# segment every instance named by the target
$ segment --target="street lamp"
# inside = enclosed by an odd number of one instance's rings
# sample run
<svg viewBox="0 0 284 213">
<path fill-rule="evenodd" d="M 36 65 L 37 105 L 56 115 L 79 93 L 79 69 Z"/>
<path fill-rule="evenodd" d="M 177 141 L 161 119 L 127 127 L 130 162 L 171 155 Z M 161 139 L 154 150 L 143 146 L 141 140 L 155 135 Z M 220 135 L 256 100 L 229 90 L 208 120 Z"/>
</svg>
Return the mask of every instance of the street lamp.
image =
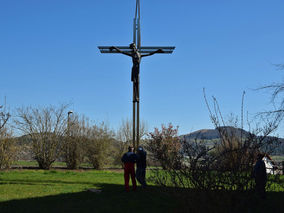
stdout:
<svg viewBox="0 0 284 213">
<path fill-rule="evenodd" d="M 68 115 L 67 126 L 67 133 L 69 137 L 69 133 L 70 119 L 70 114 L 74 113 L 72 112 L 74 111 L 68 111 Z"/>
</svg>

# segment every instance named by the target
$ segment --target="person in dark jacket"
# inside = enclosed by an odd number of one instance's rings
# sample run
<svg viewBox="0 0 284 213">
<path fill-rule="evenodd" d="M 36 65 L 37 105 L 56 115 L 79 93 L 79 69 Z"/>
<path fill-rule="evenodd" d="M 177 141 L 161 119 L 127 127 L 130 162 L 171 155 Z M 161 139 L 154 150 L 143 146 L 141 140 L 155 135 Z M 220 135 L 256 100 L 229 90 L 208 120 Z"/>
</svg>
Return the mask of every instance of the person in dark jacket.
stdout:
<svg viewBox="0 0 284 213">
<path fill-rule="evenodd" d="M 264 161 L 262 160 L 264 156 L 264 154 L 261 154 L 261 153 L 257 155 L 257 161 L 254 166 L 253 170 L 253 174 L 255 181 L 255 190 L 259 197 L 264 198 L 266 197 L 265 186 L 266 188 L 267 176 L 266 169 Z"/>
<path fill-rule="evenodd" d="M 124 173 L 125 189 L 128 193 L 129 189 L 129 174 L 131 177 L 133 189 L 135 191 L 137 186 L 136 185 L 135 172 L 135 168 L 134 166 L 136 162 L 137 158 L 136 154 L 134 152 L 134 148 L 131 146 L 128 147 L 128 152 L 124 154 L 121 160 L 124 164 Z"/>
<path fill-rule="evenodd" d="M 146 158 L 147 154 L 143 147 L 139 146 L 138 149 L 137 155 L 136 172 L 136 178 L 140 184 L 141 184 L 143 188 L 145 188 L 147 184 L 146 183 L 145 177 L 146 173 Z"/>
</svg>

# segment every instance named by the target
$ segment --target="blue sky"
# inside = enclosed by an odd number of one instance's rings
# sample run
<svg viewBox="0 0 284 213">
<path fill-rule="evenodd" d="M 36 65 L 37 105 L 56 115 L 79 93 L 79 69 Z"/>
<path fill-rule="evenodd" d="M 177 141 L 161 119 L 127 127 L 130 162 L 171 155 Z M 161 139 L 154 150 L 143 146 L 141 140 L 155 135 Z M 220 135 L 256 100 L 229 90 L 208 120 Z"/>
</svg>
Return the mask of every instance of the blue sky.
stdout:
<svg viewBox="0 0 284 213">
<path fill-rule="evenodd" d="M 231 113 L 240 114 L 242 90 L 246 90 L 245 109 L 251 116 L 260 111 L 271 109 L 269 102 L 269 92 L 253 90 L 268 83 L 283 81 L 283 72 L 276 69 L 274 64 L 284 63 L 284 30 L 283 26 L 284 16 L 284 0 L 191 0 L 141 0 L 142 45 L 177 46 L 172 55 L 156 55 L 142 59 L 140 75 L 141 79 L 141 119 L 147 123 L 150 131 L 155 127 L 171 122 L 175 125 L 180 125 L 180 135 L 204 128 L 213 128 L 203 97 L 202 88 L 206 88 L 208 97 L 215 95 L 225 116 Z M 105 121 L 115 130 L 123 119 L 132 117 L 132 85 L 130 79 L 131 59 L 123 55 L 100 54 L 97 45 L 129 45 L 132 41 L 132 29 L 135 6 L 135 0 L 48 0 L 0 0 L 0 102 L 7 96 L 7 104 L 12 112 L 16 107 L 27 106 L 45 106 L 50 104 L 71 103 L 70 109 L 87 116 L 96 122 Z"/>
</svg>

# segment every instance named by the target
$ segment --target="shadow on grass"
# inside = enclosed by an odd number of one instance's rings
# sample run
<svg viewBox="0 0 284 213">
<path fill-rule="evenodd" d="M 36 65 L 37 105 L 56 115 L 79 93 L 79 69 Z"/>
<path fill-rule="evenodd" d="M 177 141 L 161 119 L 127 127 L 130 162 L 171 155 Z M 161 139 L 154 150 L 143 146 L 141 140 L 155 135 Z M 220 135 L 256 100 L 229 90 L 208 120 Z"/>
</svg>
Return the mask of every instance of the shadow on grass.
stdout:
<svg viewBox="0 0 284 213">
<path fill-rule="evenodd" d="M 180 207 L 178 212 L 189 212 L 224 213 L 241 213 L 239 212 L 258 213 L 264 212 L 266 213 L 270 212 L 277 213 L 283 212 L 284 206 L 284 192 L 267 192 L 267 196 L 266 199 L 259 198 L 254 192 L 250 191 L 245 192 L 229 191 L 202 191 L 189 190 L 180 192 L 175 196 L 180 202 Z"/>
<path fill-rule="evenodd" d="M 56 212 L 79 212 L 77 213 L 86 212 L 143 212 L 147 211 L 152 212 L 174 212 L 177 206 L 177 202 L 173 200 L 169 194 L 162 192 L 159 187 L 150 187 L 146 189 L 139 188 L 135 191 L 125 192 L 122 185 L 110 184 L 95 184 L 95 187 L 103 190 L 99 194 L 87 191 L 83 191 L 78 193 L 74 193 L 60 194 L 58 195 L 33 198 L 0 202 L 0 213 L 15 212 L 19 213 L 24 212 L 30 213 L 37 212 L 37 213 L 41 212 L 45 213 Z"/>
</svg>

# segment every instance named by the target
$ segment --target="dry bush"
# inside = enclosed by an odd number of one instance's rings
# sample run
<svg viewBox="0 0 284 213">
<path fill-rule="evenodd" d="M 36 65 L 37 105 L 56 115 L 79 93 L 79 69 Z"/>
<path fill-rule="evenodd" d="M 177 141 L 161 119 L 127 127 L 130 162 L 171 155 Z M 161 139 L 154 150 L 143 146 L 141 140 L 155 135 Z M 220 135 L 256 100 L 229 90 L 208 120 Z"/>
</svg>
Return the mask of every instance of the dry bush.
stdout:
<svg viewBox="0 0 284 213">
<path fill-rule="evenodd" d="M 186 141 L 177 137 L 177 129 L 173 129 L 171 125 L 168 128 L 162 127 L 162 130 L 156 130 L 150 134 L 148 149 L 153 155 L 155 159 L 161 163 L 162 169 L 159 168 L 152 171 L 151 181 L 159 185 L 175 187 L 177 189 L 192 189 L 204 191 L 220 190 L 227 191 L 251 191 L 254 187 L 254 181 L 252 177 L 252 169 L 256 159 L 256 155 L 260 152 L 272 150 L 278 142 L 275 138 L 270 136 L 277 128 L 281 120 L 281 116 L 277 116 L 266 120 L 267 122 L 263 123 L 264 119 L 262 117 L 263 128 L 258 126 L 254 130 L 244 131 L 243 128 L 230 127 L 224 120 L 218 106 L 216 99 L 214 99 L 214 110 L 209 109 L 211 119 L 216 129 L 219 133 L 219 140 L 210 148 L 199 140 L 190 141 Z"/>
<path fill-rule="evenodd" d="M 61 149 L 62 157 L 64 162 L 65 162 L 68 169 L 78 169 L 80 165 L 83 161 L 85 156 L 85 152 L 84 147 L 87 143 L 89 139 L 88 138 L 89 128 L 90 130 L 88 118 L 84 117 L 85 116 L 80 117 L 77 115 L 73 115 L 68 121 L 66 135 L 65 135 Z"/>
<path fill-rule="evenodd" d="M 10 167 L 12 163 L 16 158 L 17 154 L 17 148 L 16 148 L 14 139 L 12 138 L 12 134 L 11 132 L 6 125 L 10 117 L 10 114 L 6 112 L 5 108 L 2 107 L 4 106 L 0 106 L 0 169 L 5 169 Z"/>
<path fill-rule="evenodd" d="M 88 162 L 96 169 L 101 169 L 106 165 L 112 163 L 112 160 L 110 154 L 111 151 L 110 146 L 112 143 L 114 139 L 114 133 L 103 123 L 99 124 L 101 125 L 95 125 L 88 129 L 88 131 L 86 135 L 86 143 L 84 147 L 85 149 L 85 154 Z"/>
<path fill-rule="evenodd" d="M 1 130 L 0 128 L 0 169 L 5 169 L 10 168 L 11 164 L 16 160 L 18 150 L 15 144 L 15 141 L 11 134 L 6 128 L 2 128 Z"/>
<path fill-rule="evenodd" d="M 52 164 L 59 156 L 61 143 L 66 132 L 67 112 L 67 105 L 62 105 L 58 107 L 52 106 L 40 108 L 25 107 L 17 109 L 17 119 L 15 120 L 16 126 L 24 135 L 29 135 L 31 139 L 32 143 L 32 149 L 33 157 L 37 162 L 40 169 L 50 169 Z"/>
<path fill-rule="evenodd" d="M 151 154 L 150 155 L 153 159 L 155 161 L 159 161 L 163 169 L 169 168 L 177 166 L 176 164 L 178 159 L 179 153 L 181 146 L 179 139 L 177 135 L 178 131 L 178 128 L 174 128 L 172 124 L 170 124 L 166 128 L 163 124 L 161 130 L 155 128 L 154 132 L 150 133 L 149 132 L 150 138 L 147 143 L 146 148 Z"/>
</svg>

